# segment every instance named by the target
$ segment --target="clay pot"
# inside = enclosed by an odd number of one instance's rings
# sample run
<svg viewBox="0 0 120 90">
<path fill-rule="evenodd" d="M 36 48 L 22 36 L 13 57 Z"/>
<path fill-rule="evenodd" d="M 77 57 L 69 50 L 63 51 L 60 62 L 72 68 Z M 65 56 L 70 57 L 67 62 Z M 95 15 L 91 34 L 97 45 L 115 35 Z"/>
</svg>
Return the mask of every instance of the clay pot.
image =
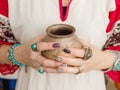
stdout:
<svg viewBox="0 0 120 90">
<path fill-rule="evenodd" d="M 59 55 L 67 56 L 70 57 L 74 57 L 72 56 L 71 55 L 64 52 L 63 50 L 66 48 L 80 48 L 82 47 L 79 41 L 79 39 L 75 34 L 75 28 L 73 26 L 65 24 L 56 24 L 54 25 L 49 26 L 46 30 L 47 34 L 45 38 L 44 37 L 43 41 L 48 42 L 56 42 L 60 44 L 60 48 L 53 50 L 46 50 L 41 52 L 44 57 L 45 55 L 45 57 L 50 59 L 55 60 L 55 58 Z"/>
</svg>

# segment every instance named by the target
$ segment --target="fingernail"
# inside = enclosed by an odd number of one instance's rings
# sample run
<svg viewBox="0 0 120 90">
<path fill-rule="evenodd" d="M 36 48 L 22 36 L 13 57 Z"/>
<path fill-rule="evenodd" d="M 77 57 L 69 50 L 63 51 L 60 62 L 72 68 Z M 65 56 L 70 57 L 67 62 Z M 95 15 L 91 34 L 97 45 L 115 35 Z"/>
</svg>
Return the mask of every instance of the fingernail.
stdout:
<svg viewBox="0 0 120 90">
<path fill-rule="evenodd" d="M 58 67 L 57 72 L 61 73 L 59 72 L 63 72 L 63 68 L 59 68 Z"/>
<path fill-rule="evenodd" d="M 68 53 L 72 52 L 68 49 L 64 49 L 63 51 L 67 53 Z"/>
<path fill-rule="evenodd" d="M 60 57 L 56 57 L 55 60 L 59 62 L 63 61 L 62 60 L 62 58 Z"/>
<path fill-rule="evenodd" d="M 59 48 L 61 46 L 57 43 L 55 43 L 51 46 L 54 48 Z"/>
<path fill-rule="evenodd" d="M 67 67 L 67 64 L 64 63 L 60 66 Z"/>
</svg>

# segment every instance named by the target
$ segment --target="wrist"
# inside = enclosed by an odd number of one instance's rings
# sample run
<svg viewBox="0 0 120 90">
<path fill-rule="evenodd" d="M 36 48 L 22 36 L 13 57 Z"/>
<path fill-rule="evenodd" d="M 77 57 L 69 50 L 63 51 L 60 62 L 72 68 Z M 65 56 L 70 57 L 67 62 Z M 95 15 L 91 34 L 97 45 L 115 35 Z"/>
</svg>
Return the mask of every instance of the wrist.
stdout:
<svg viewBox="0 0 120 90">
<path fill-rule="evenodd" d="M 27 46 L 30 46 L 28 42 L 27 44 L 23 44 L 19 46 L 14 49 L 15 51 L 14 50 L 15 57 L 17 61 L 22 63 L 25 64 L 26 64 L 26 60 L 28 60 L 29 59 L 30 61 L 30 53 L 29 55 L 30 51 L 31 48 Z"/>
<path fill-rule="evenodd" d="M 21 46 L 17 46 L 14 50 L 14 55 L 16 56 L 14 56 L 17 61 L 21 63 L 24 63 L 23 59 L 24 60 L 22 57 L 23 57 L 21 51 L 22 53 L 21 49 L 22 51 Z"/>
<path fill-rule="evenodd" d="M 113 63 L 111 67 L 110 67 L 106 70 L 104 71 L 107 72 L 111 70 L 117 71 L 120 70 L 120 53 L 118 51 L 112 50 L 106 50 L 109 52 L 113 55 L 112 62 L 113 60 Z"/>
<path fill-rule="evenodd" d="M 107 50 L 102 52 L 105 52 L 103 53 L 105 58 L 102 60 L 105 60 L 105 65 L 106 63 L 105 67 L 103 67 L 102 71 L 107 72 L 111 70 L 115 62 L 115 58 L 113 53 L 111 52 L 113 51 Z"/>
<path fill-rule="evenodd" d="M 12 46 L 10 45 L 1 45 L 0 48 L 0 57 L 3 57 L 0 59 L 0 63 L 3 64 L 11 64 L 11 63 L 8 59 L 7 55 L 8 53 L 8 49 Z"/>
</svg>

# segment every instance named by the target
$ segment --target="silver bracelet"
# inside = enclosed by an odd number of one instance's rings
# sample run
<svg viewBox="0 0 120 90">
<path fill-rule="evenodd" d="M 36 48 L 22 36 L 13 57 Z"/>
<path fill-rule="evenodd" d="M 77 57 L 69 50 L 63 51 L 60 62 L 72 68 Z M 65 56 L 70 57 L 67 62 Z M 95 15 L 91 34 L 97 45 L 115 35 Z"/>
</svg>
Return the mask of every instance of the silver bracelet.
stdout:
<svg viewBox="0 0 120 90">
<path fill-rule="evenodd" d="M 117 71 L 120 70 L 120 53 L 118 51 L 112 50 L 106 50 L 112 53 L 114 57 L 113 64 L 114 65 L 103 72 L 109 72 L 111 70 Z"/>
<path fill-rule="evenodd" d="M 113 53 L 115 58 L 115 62 L 113 66 L 112 70 L 117 71 L 119 71 L 120 69 L 120 53 L 117 51 L 112 51 L 112 53 Z"/>
</svg>

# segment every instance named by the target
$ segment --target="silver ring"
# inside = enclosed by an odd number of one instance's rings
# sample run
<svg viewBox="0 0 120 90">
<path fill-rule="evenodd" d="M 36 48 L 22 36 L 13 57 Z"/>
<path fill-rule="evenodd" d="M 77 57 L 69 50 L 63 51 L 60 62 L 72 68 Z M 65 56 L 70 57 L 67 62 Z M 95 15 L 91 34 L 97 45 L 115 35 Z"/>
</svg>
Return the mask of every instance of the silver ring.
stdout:
<svg viewBox="0 0 120 90">
<path fill-rule="evenodd" d="M 83 57 L 84 60 L 87 60 L 93 56 L 92 50 L 89 46 L 88 48 L 84 48 L 85 52 L 85 53 Z"/>
<path fill-rule="evenodd" d="M 76 75 L 82 73 L 82 66 L 78 66 L 77 69 L 78 67 L 78 73 L 77 71 Z"/>
<path fill-rule="evenodd" d="M 37 71 L 41 74 L 44 74 L 43 66 L 40 66 Z"/>
<path fill-rule="evenodd" d="M 63 72 L 63 68 L 58 68 L 57 71 L 58 73 L 62 73 Z"/>
</svg>

